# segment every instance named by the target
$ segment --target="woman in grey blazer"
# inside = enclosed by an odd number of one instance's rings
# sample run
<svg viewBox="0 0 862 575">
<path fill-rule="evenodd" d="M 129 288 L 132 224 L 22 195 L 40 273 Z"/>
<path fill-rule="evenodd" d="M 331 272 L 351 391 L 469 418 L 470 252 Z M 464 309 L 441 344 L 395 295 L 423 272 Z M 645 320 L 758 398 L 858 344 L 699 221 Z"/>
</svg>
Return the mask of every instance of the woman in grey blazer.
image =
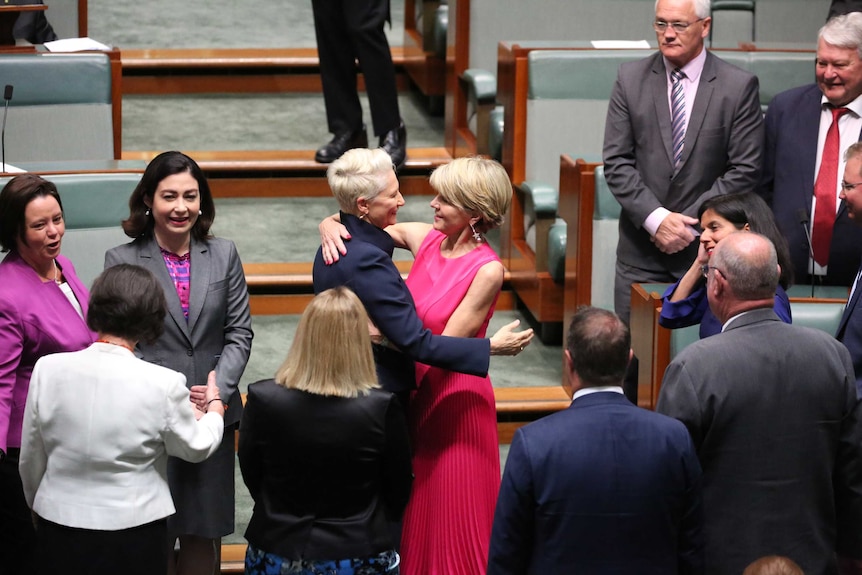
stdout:
<svg viewBox="0 0 862 575">
<path fill-rule="evenodd" d="M 224 410 L 213 376 L 205 389 L 207 415 L 192 405 L 183 374 L 139 360 L 132 351 L 137 342 L 157 339 L 163 330 L 166 299 L 151 273 L 139 266 L 121 265 L 105 271 L 93 284 L 87 322 L 99 339 L 85 350 L 47 355 L 38 360 L 32 373 L 23 426 L 20 470 L 26 501 L 37 517 L 36 574 L 70 573 L 156 575 L 167 571 L 166 518 L 175 511 L 165 476 L 168 454 L 191 461 L 201 461 L 216 451 L 222 439 Z"/>
<path fill-rule="evenodd" d="M 185 375 L 193 399 L 203 401 L 202 387 L 209 371 L 214 369 L 222 400 L 226 407 L 224 440 L 216 454 L 203 463 L 191 464 L 172 457 L 168 463 L 168 478 L 177 513 L 169 519 L 168 528 L 171 550 L 177 537 L 181 548 L 175 565 L 178 574 L 213 574 L 218 557 L 220 538 L 234 531 L 234 430 L 240 419 L 242 405 L 238 384 L 250 354 L 252 335 L 248 294 L 241 262 L 233 241 L 211 237 L 209 230 L 215 216 L 215 208 L 208 184 L 196 162 L 180 152 L 163 152 L 152 160 L 129 200 L 130 216 L 122 222 L 125 232 L 134 241 L 107 251 L 105 261 L 106 267 L 121 263 L 137 264 L 150 270 L 164 290 L 168 304 L 164 333 L 154 344 L 137 346 L 145 360 L 174 369 Z"/>
</svg>

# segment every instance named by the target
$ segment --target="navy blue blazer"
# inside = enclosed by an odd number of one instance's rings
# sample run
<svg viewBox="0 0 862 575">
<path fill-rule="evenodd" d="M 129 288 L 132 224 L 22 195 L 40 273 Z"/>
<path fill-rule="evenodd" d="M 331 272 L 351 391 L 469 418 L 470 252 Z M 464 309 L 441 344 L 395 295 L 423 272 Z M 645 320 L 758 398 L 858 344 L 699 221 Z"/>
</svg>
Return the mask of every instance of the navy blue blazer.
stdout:
<svg viewBox="0 0 862 575">
<path fill-rule="evenodd" d="M 347 246 L 348 253 L 331 265 L 324 264 L 321 248 L 316 254 L 313 267 L 313 285 L 315 294 L 339 286 L 346 286 L 355 292 L 364 305 L 371 319 L 385 337 L 389 339 L 400 351 L 375 345 L 374 350 L 378 375 L 381 386 L 391 392 L 401 392 L 415 388 L 415 371 L 414 360 L 446 369 L 481 376 L 487 375 L 490 356 L 490 343 L 489 339 L 447 337 L 434 335 L 424 327 L 416 313 L 414 301 L 397 268 L 391 260 L 395 244 L 386 232 L 351 215 L 341 212 L 340 217 L 352 237 Z"/>
<path fill-rule="evenodd" d="M 571 573 L 648 575 L 703 572 L 701 529 L 701 469 L 689 433 L 679 421 L 634 406 L 623 395 L 611 392 L 599 392 L 577 398 L 569 408 L 520 428 L 516 433 L 507 460 L 494 519 L 487 575 L 518 574 L 567 574 Z"/>
<path fill-rule="evenodd" d="M 854 291 L 846 306 L 835 337 L 843 343 L 850 353 L 855 373 L 857 397 L 862 398 L 862 306 L 859 306 L 859 301 L 862 294 L 862 285 L 858 285 Z"/>
<path fill-rule="evenodd" d="M 811 222 L 811 205 L 813 196 L 822 93 L 815 83 L 788 90 L 776 95 L 770 104 L 765 119 L 765 137 L 763 174 L 759 192 L 771 207 L 780 230 L 788 242 L 796 285 L 809 283 L 809 258 L 810 250 L 800 215 L 804 213 Z M 837 213 L 829 255 L 828 273 L 825 279 L 827 284 L 848 286 L 852 284 L 862 256 L 862 227 L 856 225 L 848 218 L 846 206 L 842 200 Z"/>
</svg>

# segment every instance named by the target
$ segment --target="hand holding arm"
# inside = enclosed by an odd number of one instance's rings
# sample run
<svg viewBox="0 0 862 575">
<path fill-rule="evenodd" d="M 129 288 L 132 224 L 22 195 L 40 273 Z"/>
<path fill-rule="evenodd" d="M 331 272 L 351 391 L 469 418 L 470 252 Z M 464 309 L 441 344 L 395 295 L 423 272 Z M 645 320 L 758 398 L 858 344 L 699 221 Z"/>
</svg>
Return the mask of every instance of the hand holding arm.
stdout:
<svg viewBox="0 0 862 575">
<path fill-rule="evenodd" d="M 698 219 L 679 213 L 671 212 L 660 224 L 656 233 L 652 240 L 663 253 L 670 254 L 676 253 L 683 250 L 695 239 L 695 235 L 690 226 L 698 225 Z"/>
<path fill-rule="evenodd" d="M 514 329 L 519 325 L 520 321 L 516 320 L 499 329 L 490 339 L 490 355 L 507 355 L 514 356 L 521 352 L 530 342 L 534 334 L 532 328 L 515 333 Z"/>
<path fill-rule="evenodd" d="M 329 265 L 339 260 L 339 255 L 346 255 L 347 251 L 344 241 L 352 238 L 347 229 L 340 221 L 338 213 L 321 220 L 319 227 L 319 231 L 321 238 L 322 253 L 325 264 Z"/>
</svg>

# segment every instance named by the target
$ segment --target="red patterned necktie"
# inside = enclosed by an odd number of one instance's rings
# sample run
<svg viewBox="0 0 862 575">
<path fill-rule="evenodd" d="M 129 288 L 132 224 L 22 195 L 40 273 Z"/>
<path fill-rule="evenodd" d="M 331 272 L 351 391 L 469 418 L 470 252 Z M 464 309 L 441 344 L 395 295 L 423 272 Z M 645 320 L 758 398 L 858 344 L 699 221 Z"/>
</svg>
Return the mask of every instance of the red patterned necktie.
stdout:
<svg viewBox="0 0 862 575">
<path fill-rule="evenodd" d="M 827 266 L 836 213 L 836 201 L 838 177 L 840 138 L 838 126 L 839 118 L 850 110 L 846 108 L 831 108 L 833 118 L 826 137 L 819 171 L 814 188 L 816 200 L 812 238 L 812 247 L 815 261 L 822 266 Z"/>
</svg>

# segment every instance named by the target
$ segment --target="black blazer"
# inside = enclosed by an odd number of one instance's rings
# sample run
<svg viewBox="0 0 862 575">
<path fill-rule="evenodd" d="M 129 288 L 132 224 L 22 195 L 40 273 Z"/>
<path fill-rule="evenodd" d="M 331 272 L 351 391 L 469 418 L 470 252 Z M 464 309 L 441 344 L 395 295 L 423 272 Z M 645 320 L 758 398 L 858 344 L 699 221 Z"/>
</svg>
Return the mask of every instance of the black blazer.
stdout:
<svg viewBox="0 0 862 575">
<path fill-rule="evenodd" d="M 414 301 L 398 270 L 391 259 L 394 248 L 393 240 L 386 232 L 351 215 L 341 212 L 340 217 L 352 237 L 347 247 L 349 252 L 332 265 L 325 265 L 319 248 L 315 258 L 313 270 L 313 281 L 315 294 L 339 286 L 345 286 L 354 291 L 364 305 L 371 319 L 379 329 L 401 352 L 375 345 L 375 360 L 381 386 L 388 391 L 401 392 L 415 387 L 414 360 L 446 369 L 481 376 L 487 375 L 490 356 L 490 341 L 486 339 L 437 336 L 424 327 L 416 313 Z"/>
<path fill-rule="evenodd" d="M 260 549 L 290 559 L 322 560 L 367 557 L 396 547 L 390 535 L 389 522 L 400 518 L 407 503 L 412 483 L 412 476 L 406 424 L 400 405 L 393 395 L 381 390 L 372 390 L 369 395 L 355 398 L 325 396 L 284 388 L 270 379 L 249 385 L 246 407 L 241 420 L 238 454 L 242 476 L 255 503 L 252 517 L 245 535 L 250 544 Z"/>
</svg>

